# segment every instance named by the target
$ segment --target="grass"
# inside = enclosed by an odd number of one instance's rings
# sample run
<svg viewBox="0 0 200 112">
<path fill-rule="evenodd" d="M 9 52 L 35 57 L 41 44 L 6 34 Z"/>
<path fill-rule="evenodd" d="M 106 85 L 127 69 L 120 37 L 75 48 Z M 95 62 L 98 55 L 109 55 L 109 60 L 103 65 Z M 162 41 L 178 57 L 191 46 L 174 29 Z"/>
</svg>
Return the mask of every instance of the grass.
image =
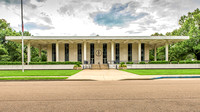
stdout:
<svg viewBox="0 0 200 112">
<path fill-rule="evenodd" d="M 10 78 L 6 77 L 7 78 L 0 77 L 0 80 L 63 80 L 68 78 L 66 77 L 8 77 Z"/>
<path fill-rule="evenodd" d="M 20 70 L 2 70 L 4 71 L 0 71 L 0 77 L 13 76 L 70 76 L 75 74 L 81 71 L 82 70 L 25 70 L 25 72 L 23 72 Z"/>
<path fill-rule="evenodd" d="M 200 69 L 130 69 L 126 70 L 121 70 L 124 71 L 140 75 L 200 75 Z"/>
</svg>

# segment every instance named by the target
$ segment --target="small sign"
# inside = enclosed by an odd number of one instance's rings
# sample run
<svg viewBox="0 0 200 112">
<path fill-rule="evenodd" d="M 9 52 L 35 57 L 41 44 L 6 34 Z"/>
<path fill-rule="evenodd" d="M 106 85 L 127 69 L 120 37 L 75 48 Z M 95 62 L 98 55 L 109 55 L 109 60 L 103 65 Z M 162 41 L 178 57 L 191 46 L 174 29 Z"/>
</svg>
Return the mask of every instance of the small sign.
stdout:
<svg viewBox="0 0 200 112">
<path fill-rule="evenodd" d="M 96 56 L 100 57 L 102 55 L 102 51 L 100 50 L 96 50 Z"/>
</svg>

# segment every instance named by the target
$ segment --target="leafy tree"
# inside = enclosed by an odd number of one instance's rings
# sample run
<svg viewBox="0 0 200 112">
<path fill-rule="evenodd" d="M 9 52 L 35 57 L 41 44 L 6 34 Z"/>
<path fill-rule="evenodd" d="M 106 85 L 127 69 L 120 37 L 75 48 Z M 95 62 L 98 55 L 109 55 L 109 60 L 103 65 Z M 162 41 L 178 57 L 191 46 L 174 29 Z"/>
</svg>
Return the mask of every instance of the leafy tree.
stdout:
<svg viewBox="0 0 200 112">
<path fill-rule="evenodd" d="M 22 58 L 21 51 L 22 53 L 21 46 L 22 48 L 21 44 L 10 41 L 6 41 L 5 38 L 7 36 L 21 36 L 22 34 L 22 32 L 17 32 L 11 28 L 9 23 L 4 19 L 0 19 L 0 50 L 5 53 L 4 54 L 0 54 L 0 61 L 21 61 Z M 31 48 L 31 56 L 33 59 L 33 60 L 38 57 L 39 57 L 38 54 L 38 49 L 34 48 Z M 24 56 L 26 62 L 27 59 L 27 51 L 26 53 L 27 46 L 25 46 L 25 50 L 23 51 L 25 51 Z M 25 31 L 24 34 L 24 36 L 31 36 L 31 34 L 29 32 Z M 42 54 L 44 55 L 43 58 L 45 58 L 44 56 L 46 55 Z"/>
<path fill-rule="evenodd" d="M 8 53 L 6 49 L 1 45 L 0 46 L 0 60 L 5 61 L 9 61 L 10 60 L 10 56 L 9 58 Z"/>
<path fill-rule="evenodd" d="M 182 16 L 181 17 L 179 21 L 180 28 L 178 29 L 176 29 L 172 32 L 168 32 L 164 35 L 169 36 L 189 36 L 190 38 L 189 40 L 185 40 L 185 41 L 170 45 L 169 48 L 169 59 L 172 60 L 186 60 L 189 58 L 193 57 L 193 53 L 194 54 L 196 59 L 199 60 L 200 60 L 200 10 L 197 8 L 194 12 L 190 12 L 186 15 Z M 161 59 L 164 53 L 164 47 L 162 48 L 158 48 L 158 58 Z M 162 36 L 162 34 L 156 33 L 151 36 Z"/>
</svg>

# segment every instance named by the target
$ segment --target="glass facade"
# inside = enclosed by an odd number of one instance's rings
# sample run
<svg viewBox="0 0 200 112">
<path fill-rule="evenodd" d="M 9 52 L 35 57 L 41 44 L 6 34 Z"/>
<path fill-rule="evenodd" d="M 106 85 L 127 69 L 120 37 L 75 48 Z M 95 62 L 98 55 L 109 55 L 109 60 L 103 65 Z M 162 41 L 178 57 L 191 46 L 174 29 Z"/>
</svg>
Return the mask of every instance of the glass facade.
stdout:
<svg viewBox="0 0 200 112">
<path fill-rule="evenodd" d="M 143 42 L 141 45 L 141 61 L 145 61 L 145 44 Z"/>
<path fill-rule="evenodd" d="M 56 61 L 56 44 L 52 44 L 52 61 Z"/>
<path fill-rule="evenodd" d="M 77 53 L 78 59 L 76 59 L 80 62 L 82 62 L 82 44 L 78 43 L 80 44 L 77 44 L 77 52 L 78 54 Z"/>
<path fill-rule="evenodd" d="M 121 44 L 117 43 L 115 45 L 115 59 L 116 63 L 120 63 L 120 45 Z"/>
<path fill-rule="evenodd" d="M 105 44 L 107 43 L 103 44 L 103 64 L 107 64 L 107 44 Z"/>
<path fill-rule="evenodd" d="M 128 61 L 131 62 L 132 62 L 132 43 L 129 43 L 128 46 Z"/>
<path fill-rule="evenodd" d="M 69 61 L 69 44 L 65 44 L 65 61 Z"/>
<path fill-rule="evenodd" d="M 90 45 L 90 64 L 94 64 L 95 63 L 94 56 L 94 44 L 92 42 Z"/>
</svg>

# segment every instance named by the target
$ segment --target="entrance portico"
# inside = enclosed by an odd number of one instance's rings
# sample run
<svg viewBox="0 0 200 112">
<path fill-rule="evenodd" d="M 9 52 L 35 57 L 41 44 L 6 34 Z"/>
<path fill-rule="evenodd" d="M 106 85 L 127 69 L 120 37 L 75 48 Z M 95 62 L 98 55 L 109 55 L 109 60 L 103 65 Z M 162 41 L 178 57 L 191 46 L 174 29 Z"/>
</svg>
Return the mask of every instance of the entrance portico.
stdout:
<svg viewBox="0 0 200 112">
<path fill-rule="evenodd" d="M 28 37 L 24 37 L 25 44 L 26 44 L 28 48 L 27 50 L 28 54 L 27 56 L 28 64 L 31 60 L 31 52 L 30 47 L 32 46 L 38 48 L 39 48 L 40 53 L 41 55 L 41 49 L 46 50 L 47 50 L 47 61 L 55 61 L 59 62 L 68 61 L 79 61 L 85 64 L 99 64 L 97 63 L 103 64 L 110 63 L 131 62 L 135 62 L 135 63 L 143 61 L 149 61 L 149 51 L 150 49 L 154 49 L 155 61 L 156 59 L 156 48 L 163 46 L 165 46 L 166 47 L 165 52 L 165 57 L 167 62 L 168 60 L 168 46 L 171 44 L 188 39 L 190 38 L 186 36 L 26 36 Z M 17 42 L 21 42 L 21 37 L 19 36 L 9 36 L 5 39 Z"/>
</svg>

